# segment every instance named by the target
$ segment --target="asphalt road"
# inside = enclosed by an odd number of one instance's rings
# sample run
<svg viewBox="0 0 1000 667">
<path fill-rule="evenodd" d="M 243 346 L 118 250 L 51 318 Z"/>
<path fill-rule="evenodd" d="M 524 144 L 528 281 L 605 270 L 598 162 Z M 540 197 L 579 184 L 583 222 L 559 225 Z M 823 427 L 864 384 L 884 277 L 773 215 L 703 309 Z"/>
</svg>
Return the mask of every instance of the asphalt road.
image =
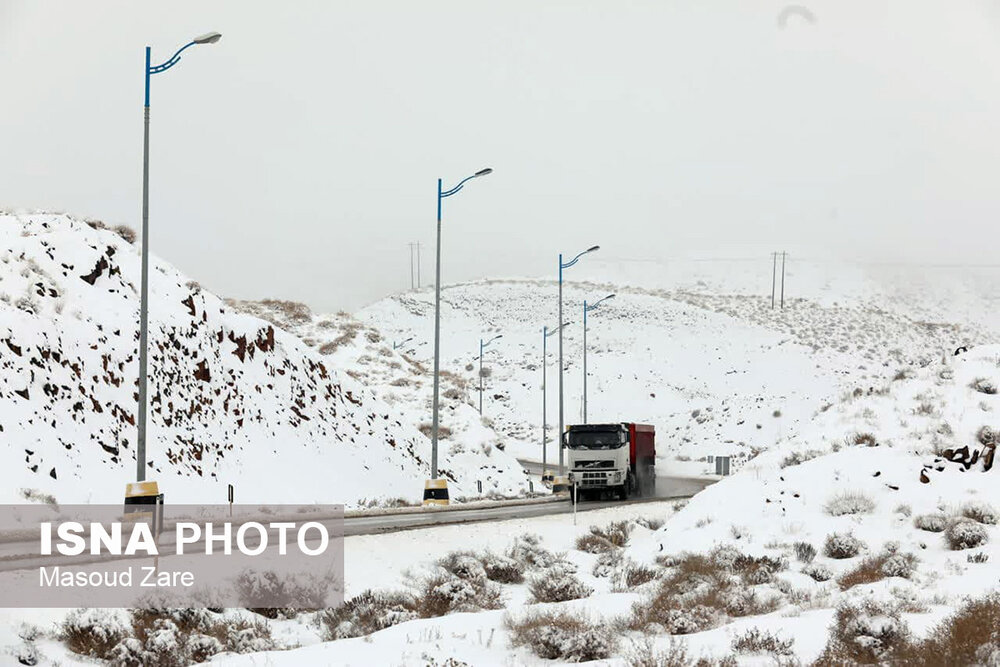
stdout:
<svg viewBox="0 0 1000 667">
<path fill-rule="evenodd" d="M 483 506 L 471 505 L 429 509 L 410 508 L 396 512 L 385 512 L 351 516 L 343 519 L 343 535 L 350 536 L 384 533 L 453 524 L 518 519 L 572 513 L 573 507 L 568 498 L 564 500 L 550 497 L 533 502 L 523 501 L 512 503 L 498 502 Z M 576 506 L 579 512 L 690 497 L 716 481 L 710 478 L 660 477 L 657 481 L 657 495 L 649 498 L 636 498 L 625 501 L 612 500 L 582 501 Z M 0 572 L 17 570 L 57 564 L 78 565 L 108 559 L 83 555 L 76 558 L 39 556 L 37 539 L 5 543 L 0 546 Z M 309 520 L 324 523 L 333 535 L 337 532 L 339 518 L 309 516 Z M 529 472 L 540 473 L 541 463 L 529 461 L 521 461 Z M 172 544 L 175 537 L 171 529 L 161 535 L 160 544 Z"/>
</svg>

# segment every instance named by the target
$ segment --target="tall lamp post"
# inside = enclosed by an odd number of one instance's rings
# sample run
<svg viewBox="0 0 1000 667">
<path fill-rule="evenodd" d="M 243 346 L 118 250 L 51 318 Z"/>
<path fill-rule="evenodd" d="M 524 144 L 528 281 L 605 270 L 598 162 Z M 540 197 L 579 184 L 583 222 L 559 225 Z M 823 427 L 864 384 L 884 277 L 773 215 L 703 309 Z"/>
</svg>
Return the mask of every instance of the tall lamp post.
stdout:
<svg viewBox="0 0 1000 667">
<path fill-rule="evenodd" d="M 616 294 L 610 294 L 592 304 L 588 305 L 587 300 L 584 301 L 583 310 L 583 422 L 588 424 L 587 401 L 587 313 L 596 309 L 604 301 L 614 298 Z"/>
<path fill-rule="evenodd" d="M 562 434 L 564 430 L 564 416 L 563 347 L 563 337 L 562 332 L 565 327 L 560 326 L 559 331 L 559 400 L 559 475 L 564 474 L 564 458 L 562 442 Z M 563 322 L 563 270 L 575 265 L 583 255 L 599 250 L 600 246 L 596 245 L 578 254 L 571 260 L 563 263 L 563 254 L 559 254 L 558 286 L 559 290 L 559 322 Z"/>
<path fill-rule="evenodd" d="M 542 444 L 542 480 L 544 481 L 547 474 L 547 339 L 558 332 L 564 327 L 569 325 L 569 322 L 565 322 L 550 331 L 547 326 L 543 327 L 543 352 L 542 356 L 543 360 L 542 366 L 543 374 L 542 390 L 543 394 Z"/>
<path fill-rule="evenodd" d="M 489 340 L 484 342 L 482 338 L 480 341 L 479 367 L 479 413 L 482 414 L 483 410 L 483 361 L 484 349 L 497 339 L 502 338 L 502 334 L 498 334 Z"/>
<path fill-rule="evenodd" d="M 146 455 L 146 434 L 147 394 L 148 378 L 147 374 L 148 308 L 148 267 L 149 263 L 148 204 L 149 164 L 150 92 L 150 79 L 152 75 L 166 71 L 178 63 L 182 52 L 194 45 L 211 44 L 218 42 L 221 38 L 221 33 L 211 32 L 194 39 L 180 48 L 166 61 L 158 65 L 151 65 L 151 47 L 145 47 L 145 76 L 142 208 L 141 280 L 140 299 L 139 388 L 137 459 L 137 482 L 145 481 Z"/>
<path fill-rule="evenodd" d="M 440 301 L 441 279 L 441 222 L 442 200 L 447 197 L 457 194 L 469 180 L 487 175 L 493 172 L 491 168 L 481 170 L 459 182 L 456 186 L 446 191 L 442 189 L 442 179 L 438 179 L 437 198 L 436 274 L 435 285 L 435 320 L 434 343 L 434 365 L 432 414 L 432 443 L 431 480 L 437 479 L 438 473 L 439 402 L 440 339 Z"/>
</svg>

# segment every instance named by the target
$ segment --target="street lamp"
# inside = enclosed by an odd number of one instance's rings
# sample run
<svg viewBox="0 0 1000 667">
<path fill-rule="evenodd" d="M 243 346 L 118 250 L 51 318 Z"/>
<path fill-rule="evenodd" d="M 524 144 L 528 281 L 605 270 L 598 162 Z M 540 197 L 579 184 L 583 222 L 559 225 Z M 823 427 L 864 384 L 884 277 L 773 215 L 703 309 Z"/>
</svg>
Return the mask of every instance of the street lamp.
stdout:
<svg viewBox="0 0 1000 667">
<path fill-rule="evenodd" d="M 588 423 L 587 414 L 587 313 L 596 309 L 604 301 L 614 298 L 616 294 L 610 294 L 594 303 L 589 305 L 584 300 L 583 313 L 583 420 L 584 424 Z"/>
<path fill-rule="evenodd" d="M 542 479 L 544 480 L 547 474 L 547 338 L 553 335 L 571 323 L 565 321 L 555 329 L 549 331 L 547 326 L 543 327 L 543 361 L 542 365 L 543 373 L 543 380 L 542 384 L 543 398 L 542 439 Z"/>
<path fill-rule="evenodd" d="M 564 472 L 562 438 L 562 434 L 564 430 L 563 353 L 563 337 L 562 332 L 565 327 L 559 327 L 559 447 L 559 472 L 561 476 Z M 562 297 L 563 287 L 563 270 L 575 265 L 583 255 L 599 250 L 601 246 L 595 245 L 578 254 L 568 262 L 563 263 L 563 255 L 559 253 L 559 270 L 558 274 L 559 298 L 559 321 L 563 322 L 563 301 Z"/>
<path fill-rule="evenodd" d="M 484 349 L 494 341 L 502 337 L 502 333 L 497 335 L 485 343 L 481 338 L 480 343 L 479 368 L 479 413 L 482 414 L 483 410 L 483 366 L 482 368 Z"/>
<path fill-rule="evenodd" d="M 479 171 L 461 181 L 454 187 L 446 191 L 442 189 L 442 179 L 438 179 L 437 198 L 436 274 L 435 285 L 435 318 L 433 395 L 431 480 L 437 479 L 438 471 L 439 400 L 440 337 L 440 301 L 441 279 L 441 222 L 442 200 L 447 197 L 457 194 L 469 180 L 487 175 L 493 172 L 490 167 Z"/>
<path fill-rule="evenodd" d="M 413 340 L 415 337 L 411 336 L 400 342 L 393 342 L 392 347 L 393 350 L 396 350 L 404 346 L 408 342 Z"/>
<path fill-rule="evenodd" d="M 169 69 L 178 63 L 182 52 L 194 45 L 211 44 L 218 42 L 221 38 L 221 34 L 217 32 L 210 32 L 196 38 L 179 49 L 166 61 L 158 65 L 151 65 L 151 47 L 145 47 L 145 81 L 142 202 L 141 284 L 140 297 L 139 388 L 137 457 L 137 482 L 145 480 L 146 454 L 147 372 L 148 310 L 148 266 L 149 262 L 148 245 L 149 130 L 150 122 L 150 77 Z"/>
</svg>

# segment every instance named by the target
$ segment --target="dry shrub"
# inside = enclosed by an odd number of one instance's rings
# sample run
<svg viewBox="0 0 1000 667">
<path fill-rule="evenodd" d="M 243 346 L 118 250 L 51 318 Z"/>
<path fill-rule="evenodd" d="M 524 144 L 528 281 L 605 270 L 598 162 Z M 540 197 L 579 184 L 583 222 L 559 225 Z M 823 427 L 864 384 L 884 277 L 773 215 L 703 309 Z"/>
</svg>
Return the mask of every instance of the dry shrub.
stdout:
<svg viewBox="0 0 1000 667">
<path fill-rule="evenodd" d="M 103 221 L 96 219 L 87 219 L 83 221 L 93 229 L 98 230 L 102 230 L 107 229 L 107 225 Z"/>
<path fill-rule="evenodd" d="M 430 423 L 422 423 L 418 428 L 422 434 L 429 438 L 432 438 L 433 425 Z M 449 427 L 439 424 L 438 429 L 438 435 L 439 439 L 444 439 L 448 438 L 452 435 L 452 431 Z"/>
<path fill-rule="evenodd" d="M 137 237 L 135 230 L 126 225 L 118 225 L 113 228 L 114 232 L 124 240 L 130 244 L 135 244 Z"/>
<path fill-rule="evenodd" d="M 859 492 L 842 492 L 829 500 L 826 504 L 824 508 L 827 514 L 835 517 L 847 515 L 868 514 L 872 513 L 875 508 L 875 502 L 869 497 Z"/>
<path fill-rule="evenodd" d="M 732 561 L 732 570 L 739 575 L 747 585 L 755 585 L 769 583 L 774 580 L 774 574 L 787 568 L 787 563 L 782 559 L 765 556 L 758 557 L 741 554 Z"/>
<path fill-rule="evenodd" d="M 824 552 L 827 557 L 838 559 L 845 559 L 854 557 L 861 551 L 864 546 L 861 541 L 849 533 L 832 533 L 826 539 L 824 546 Z"/>
<path fill-rule="evenodd" d="M 627 545 L 633 524 L 628 521 L 616 521 L 604 527 L 591 526 L 590 529 L 591 534 L 604 538 L 613 545 L 617 547 L 624 547 Z"/>
<path fill-rule="evenodd" d="M 825 452 L 818 450 L 808 450 L 804 451 L 796 451 L 791 453 L 784 458 L 780 464 L 780 468 L 795 466 L 823 455 Z"/>
<path fill-rule="evenodd" d="M 833 574 L 829 567 L 821 564 L 810 564 L 802 569 L 802 573 L 807 575 L 815 581 L 820 582 L 824 582 L 829 580 L 832 578 Z"/>
<path fill-rule="evenodd" d="M 622 580 L 627 588 L 632 588 L 643 585 L 654 580 L 659 576 L 659 572 L 655 569 L 647 566 L 635 563 L 630 563 L 623 569 Z"/>
<path fill-rule="evenodd" d="M 576 541 L 576 549 L 587 553 L 596 554 L 602 554 L 617 550 L 617 547 L 604 537 L 593 533 L 579 536 Z"/>
<path fill-rule="evenodd" d="M 874 434 L 867 432 L 860 432 L 852 435 L 847 438 L 847 442 L 848 446 L 854 445 L 859 446 L 873 447 L 878 446 L 878 442 Z"/>
<path fill-rule="evenodd" d="M 540 658 L 573 662 L 582 662 L 605 659 L 611 656 L 616 644 L 616 639 L 610 624 L 596 624 L 578 614 L 573 614 L 562 611 L 551 611 L 530 614 L 516 621 L 509 617 L 505 618 L 505 626 L 510 634 L 510 641 L 513 646 L 525 646 Z"/>
<path fill-rule="evenodd" d="M 969 519 L 961 519 L 952 523 L 945 532 L 945 539 L 949 547 L 953 550 L 958 550 L 974 548 L 978 547 L 988 542 L 989 536 L 986 528 L 981 524 Z"/>
<path fill-rule="evenodd" d="M 82 655 L 100 659 L 111 659 L 114 647 L 132 634 L 131 621 L 126 611 L 118 609 L 98 609 L 77 609 L 69 613 L 62 623 L 60 630 L 60 637 L 70 651 Z"/>
<path fill-rule="evenodd" d="M 838 607 L 828 642 L 823 652 L 813 665 L 817 667 L 828 667 L 859 664 L 899 664 L 899 657 L 908 651 L 910 644 L 910 631 L 901 618 L 899 609 L 894 605 L 870 599 L 866 599 L 856 604 L 847 602 Z"/>
<path fill-rule="evenodd" d="M 326 641 L 330 641 L 367 635 L 418 617 L 416 600 L 410 593 L 400 592 L 367 590 L 336 608 L 322 610 L 316 617 Z"/>
<path fill-rule="evenodd" d="M 739 654 L 768 654 L 774 656 L 790 656 L 794 654 L 792 648 L 795 639 L 782 639 L 779 635 L 753 627 L 734 638 L 731 645 L 733 650 Z"/>
<path fill-rule="evenodd" d="M 664 649 L 656 649 L 652 642 L 648 638 L 633 645 L 625 656 L 625 664 L 629 667 L 735 667 L 737 663 L 731 655 L 718 661 L 704 657 L 696 659 L 689 654 L 687 642 L 672 637 L 668 646 Z"/>
<path fill-rule="evenodd" d="M 841 589 L 845 591 L 857 585 L 873 583 L 889 577 L 895 577 L 910 578 L 916 569 L 916 558 L 911 554 L 882 554 L 863 559 L 855 568 L 839 578 L 838 583 Z"/>
<path fill-rule="evenodd" d="M 922 514 L 914 518 L 914 526 L 919 529 L 929 532 L 938 533 L 942 532 L 948 527 L 948 517 L 941 513 Z"/>
<path fill-rule="evenodd" d="M 982 598 L 970 601 L 932 630 L 924 640 L 913 645 L 903 658 L 907 665 L 925 666 L 950 665 L 1000 665 L 1000 594 L 992 593 Z"/>
</svg>

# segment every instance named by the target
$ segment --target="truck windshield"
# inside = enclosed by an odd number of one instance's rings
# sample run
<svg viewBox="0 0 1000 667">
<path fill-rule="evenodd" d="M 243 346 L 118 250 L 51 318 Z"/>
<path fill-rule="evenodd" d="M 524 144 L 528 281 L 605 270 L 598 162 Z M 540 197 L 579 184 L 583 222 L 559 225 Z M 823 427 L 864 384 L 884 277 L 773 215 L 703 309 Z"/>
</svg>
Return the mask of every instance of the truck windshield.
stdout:
<svg viewBox="0 0 1000 667">
<path fill-rule="evenodd" d="M 569 432 L 567 435 L 567 445 L 570 448 L 589 449 L 606 449 L 617 448 L 625 444 L 625 434 L 619 431 L 597 431 L 595 432 Z"/>
</svg>

